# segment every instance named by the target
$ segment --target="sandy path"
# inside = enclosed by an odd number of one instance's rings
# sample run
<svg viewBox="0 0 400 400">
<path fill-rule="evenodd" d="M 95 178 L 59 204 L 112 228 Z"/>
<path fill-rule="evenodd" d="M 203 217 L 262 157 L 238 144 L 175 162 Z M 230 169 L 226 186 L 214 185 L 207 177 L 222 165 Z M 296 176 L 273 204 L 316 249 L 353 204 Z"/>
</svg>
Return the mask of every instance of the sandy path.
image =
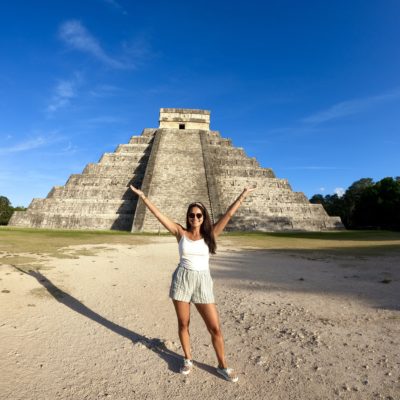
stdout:
<svg viewBox="0 0 400 400">
<path fill-rule="evenodd" d="M 0 365 L 1 370 L 0 399 L 197 399 L 400 399 L 400 259 L 392 256 L 378 258 L 328 257 L 314 258 L 286 253 L 256 250 L 234 251 L 225 246 L 212 261 L 212 271 L 229 361 L 240 372 L 240 382 L 235 385 L 224 381 L 215 374 L 215 358 L 206 328 L 194 309 L 191 326 L 192 345 L 197 368 L 188 378 L 178 374 L 180 351 L 174 312 L 168 296 L 170 278 L 178 259 L 174 238 L 160 237 L 157 243 L 137 246 L 114 245 L 99 249 L 95 256 L 83 256 L 78 259 L 53 259 L 45 264 L 49 268 L 37 273 L 25 274 L 10 266 L 0 268 L 0 338 L 1 342 Z M 83 248 L 97 249 L 84 244 Z"/>
</svg>

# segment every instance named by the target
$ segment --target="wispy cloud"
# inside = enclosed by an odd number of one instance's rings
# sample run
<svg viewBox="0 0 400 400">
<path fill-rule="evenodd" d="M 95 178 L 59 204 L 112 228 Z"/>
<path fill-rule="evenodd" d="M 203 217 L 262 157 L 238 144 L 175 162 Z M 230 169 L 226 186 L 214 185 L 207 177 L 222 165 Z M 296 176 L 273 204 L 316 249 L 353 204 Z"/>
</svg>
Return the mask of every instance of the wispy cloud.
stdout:
<svg viewBox="0 0 400 400">
<path fill-rule="evenodd" d="M 15 153 L 25 152 L 31 150 L 47 146 L 60 141 L 64 138 L 57 136 L 57 132 L 54 132 L 48 135 L 37 135 L 31 138 L 28 138 L 24 141 L 22 141 L 11 146 L 5 147 L 0 147 L 0 154 L 3 155 Z"/>
<path fill-rule="evenodd" d="M 343 170 L 348 168 L 341 167 L 323 166 L 294 166 L 292 167 L 284 167 L 281 169 L 286 170 Z"/>
<path fill-rule="evenodd" d="M 127 15 L 128 15 L 127 11 L 115 0 L 102 0 L 103 2 L 108 4 L 110 5 L 121 12 L 122 14 Z"/>
<path fill-rule="evenodd" d="M 75 144 L 74 146 L 70 140 L 65 147 L 61 149 L 60 154 L 65 154 L 63 155 L 69 154 L 67 155 L 74 154 L 78 151 L 78 148 Z"/>
<path fill-rule="evenodd" d="M 77 91 L 82 79 L 80 75 L 76 74 L 74 78 L 69 80 L 60 80 L 55 87 L 53 95 L 48 105 L 47 110 L 48 112 L 52 113 L 70 104 L 71 100 L 77 96 Z"/>
<path fill-rule="evenodd" d="M 128 69 L 133 67 L 133 65 L 119 60 L 107 54 L 99 42 L 86 28 L 79 20 L 70 20 L 65 22 L 60 26 L 59 33 L 61 39 L 70 47 L 76 50 L 89 54 L 109 67 L 117 69 Z"/>
<path fill-rule="evenodd" d="M 351 115 L 367 111 L 375 106 L 385 102 L 395 100 L 400 98 L 400 88 L 374 96 L 350 100 L 341 102 L 334 105 L 325 110 L 316 113 L 303 119 L 302 122 L 309 124 L 320 124 L 328 121 L 345 117 Z"/>
<path fill-rule="evenodd" d="M 87 119 L 83 122 L 86 124 L 90 124 L 94 125 L 99 124 L 115 124 L 122 123 L 126 122 L 126 119 L 121 117 L 102 115 L 104 116 L 95 117 Z"/>
<path fill-rule="evenodd" d="M 134 38 L 130 40 L 122 42 L 123 58 L 131 62 L 134 61 L 136 67 L 138 66 L 153 59 L 160 57 L 161 53 L 154 51 L 150 45 L 150 41 L 148 36 L 144 33 L 138 35 Z"/>
<path fill-rule="evenodd" d="M 102 98 L 119 95 L 125 90 L 113 85 L 102 84 L 97 86 L 88 92 L 91 97 Z"/>
<path fill-rule="evenodd" d="M 345 191 L 345 189 L 340 187 L 336 188 L 335 188 L 334 192 L 338 197 L 342 197 L 344 195 Z"/>
</svg>

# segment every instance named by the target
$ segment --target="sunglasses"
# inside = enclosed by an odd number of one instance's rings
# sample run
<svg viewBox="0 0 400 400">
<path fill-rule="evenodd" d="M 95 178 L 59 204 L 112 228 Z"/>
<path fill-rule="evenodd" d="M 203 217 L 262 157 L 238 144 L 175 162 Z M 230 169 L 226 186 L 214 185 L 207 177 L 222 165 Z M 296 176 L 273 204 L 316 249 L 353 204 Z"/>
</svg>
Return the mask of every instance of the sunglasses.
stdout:
<svg viewBox="0 0 400 400">
<path fill-rule="evenodd" d="M 196 217 L 197 219 L 201 219 L 203 216 L 203 214 L 201 213 L 189 213 L 188 216 L 190 219 L 194 219 Z"/>
</svg>

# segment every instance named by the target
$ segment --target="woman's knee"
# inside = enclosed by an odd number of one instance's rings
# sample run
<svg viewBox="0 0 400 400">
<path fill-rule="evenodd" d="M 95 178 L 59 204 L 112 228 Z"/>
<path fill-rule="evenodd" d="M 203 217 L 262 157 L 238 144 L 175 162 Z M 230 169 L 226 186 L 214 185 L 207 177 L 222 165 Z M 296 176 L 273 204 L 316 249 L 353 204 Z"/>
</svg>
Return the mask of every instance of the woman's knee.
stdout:
<svg viewBox="0 0 400 400">
<path fill-rule="evenodd" d="M 188 330 L 189 328 L 190 320 L 182 319 L 178 319 L 178 326 L 179 330 Z"/>
<path fill-rule="evenodd" d="M 221 329 L 219 325 L 213 325 L 209 327 L 208 326 L 208 331 L 209 331 L 212 337 L 222 337 L 222 333 Z"/>
</svg>

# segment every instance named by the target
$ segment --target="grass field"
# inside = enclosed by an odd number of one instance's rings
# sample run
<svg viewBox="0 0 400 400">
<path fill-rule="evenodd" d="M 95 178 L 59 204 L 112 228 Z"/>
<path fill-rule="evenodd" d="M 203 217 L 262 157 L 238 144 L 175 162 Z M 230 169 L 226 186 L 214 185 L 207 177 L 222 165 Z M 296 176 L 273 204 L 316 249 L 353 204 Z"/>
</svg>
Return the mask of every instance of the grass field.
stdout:
<svg viewBox="0 0 400 400">
<path fill-rule="evenodd" d="M 93 231 L 53 230 L 26 228 L 0 227 L 0 264 L 15 265 L 21 265 L 28 264 L 33 267 L 38 267 L 41 258 L 47 257 L 66 258 L 77 258 L 81 255 L 94 255 L 96 251 L 83 249 L 72 251 L 68 249 L 69 246 L 86 245 L 135 244 L 142 244 L 151 242 L 152 235 L 145 234 L 135 235 L 128 232 L 106 231 Z M 101 246 L 96 248 L 100 250 Z"/>
<path fill-rule="evenodd" d="M 384 231 L 338 231 L 334 232 L 287 232 L 265 233 L 231 233 L 227 235 L 225 239 L 237 244 L 240 247 L 253 247 L 263 249 L 300 252 L 315 251 L 336 254 L 360 255 L 359 254 L 378 255 L 389 252 L 400 252 L 400 232 Z"/>
<path fill-rule="evenodd" d="M 377 256 L 387 254 L 400 253 L 400 232 L 380 231 L 339 231 L 335 232 L 298 232 L 256 233 L 234 232 L 222 234 L 218 242 L 224 246 L 233 247 L 237 249 L 244 248 L 267 249 L 285 252 L 316 252 L 330 254 L 359 255 L 366 255 Z M 82 249 L 71 253 L 66 247 L 77 245 L 96 245 L 125 244 L 130 245 L 150 243 L 157 239 L 160 235 L 138 233 L 134 234 L 128 232 L 112 231 L 92 231 L 52 230 L 8 227 L 0 227 L 0 264 L 23 264 L 37 260 L 37 256 L 49 256 L 62 258 L 77 257 L 81 255 L 91 255 L 90 251 Z"/>
</svg>

